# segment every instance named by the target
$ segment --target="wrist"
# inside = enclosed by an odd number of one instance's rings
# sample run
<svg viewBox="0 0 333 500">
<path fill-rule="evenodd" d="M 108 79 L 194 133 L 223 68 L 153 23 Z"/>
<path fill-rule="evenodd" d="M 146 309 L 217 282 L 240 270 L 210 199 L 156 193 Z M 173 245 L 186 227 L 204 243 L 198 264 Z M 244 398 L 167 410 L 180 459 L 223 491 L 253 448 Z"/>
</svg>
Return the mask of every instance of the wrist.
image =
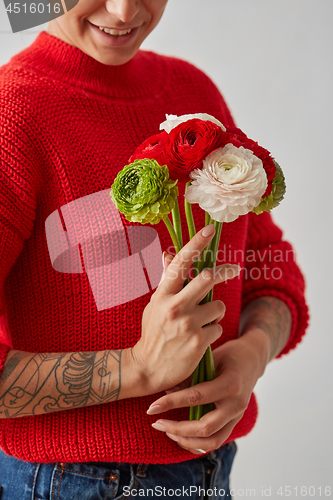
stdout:
<svg viewBox="0 0 333 500">
<path fill-rule="evenodd" d="M 253 355 L 256 359 L 256 365 L 258 368 L 259 373 L 258 378 L 264 374 L 266 367 L 270 360 L 270 342 L 268 337 L 266 333 L 261 329 L 256 327 L 252 327 L 243 333 L 239 338 L 239 340 L 247 344 L 247 346 L 253 351 Z"/>
<path fill-rule="evenodd" d="M 282 350 L 288 341 L 290 335 L 292 324 L 292 314 L 287 304 L 280 299 L 272 296 L 264 296 L 255 299 L 249 302 L 241 314 L 239 329 L 239 335 L 242 336 L 246 332 L 252 330 L 257 330 L 258 335 L 262 337 L 263 342 L 268 341 L 269 345 L 269 361 L 277 356 Z"/>
<path fill-rule="evenodd" d="M 132 346 L 131 348 L 123 349 L 122 359 L 121 380 L 122 387 L 119 399 L 123 399 L 135 397 L 143 397 L 157 392 L 151 386 L 151 381 L 142 365 L 137 358 L 134 348 Z"/>
</svg>

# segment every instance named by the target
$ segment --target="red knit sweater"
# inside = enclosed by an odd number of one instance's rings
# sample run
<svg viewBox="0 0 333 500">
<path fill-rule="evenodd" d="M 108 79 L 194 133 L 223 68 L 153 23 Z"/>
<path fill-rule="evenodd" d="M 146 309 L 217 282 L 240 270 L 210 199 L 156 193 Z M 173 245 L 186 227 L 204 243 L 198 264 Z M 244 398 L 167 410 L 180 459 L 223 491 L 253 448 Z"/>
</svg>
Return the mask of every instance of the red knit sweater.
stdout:
<svg viewBox="0 0 333 500">
<path fill-rule="evenodd" d="M 139 340 L 142 314 L 152 294 L 152 290 L 140 297 L 120 305 L 99 311 L 86 273 L 63 273 L 53 267 L 46 239 L 45 220 L 55 211 L 75 200 L 110 188 L 117 173 L 126 163 L 135 148 L 149 136 L 156 133 L 166 114 L 184 114 L 202 112 L 213 115 L 226 125 L 234 123 L 218 88 L 201 71 L 184 61 L 141 50 L 129 63 L 118 67 L 106 66 L 79 50 L 43 31 L 29 47 L 19 53 L 0 69 L 0 373 L 9 348 L 32 352 L 64 352 L 118 349 L 133 346 Z M 146 410 L 162 393 L 149 396 L 41 415 L 0 420 L 0 446 L 6 453 L 31 462 L 67 462 L 108 461 L 141 463 L 168 463 L 194 459 L 193 455 L 150 426 L 159 416 L 147 416 Z M 223 226 L 219 261 L 238 263 L 245 268 L 241 278 L 214 287 L 214 298 L 224 300 L 227 312 L 222 322 L 224 334 L 212 348 L 237 337 L 241 307 L 256 296 L 273 295 L 285 301 L 292 311 L 293 325 L 290 339 L 282 353 L 286 353 L 299 342 L 306 328 L 308 317 L 304 294 L 304 279 L 293 258 L 290 244 L 282 240 L 282 234 L 269 215 L 250 214 Z M 257 417 L 257 404 L 253 394 L 248 408 L 228 440 L 245 436 L 253 427 Z M 171 246 L 171 240 L 164 224 L 155 225 L 163 251 Z M 183 420 L 188 419 L 188 408 L 169 411 L 164 418 Z M 194 205 L 194 217 L 198 229 L 204 225 L 204 212 Z M 185 220 L 182 199 L 184 187 L 180 186 L 181 218 Z M 123 225 L 130 225 L 122 216 Z"/>
</svg>

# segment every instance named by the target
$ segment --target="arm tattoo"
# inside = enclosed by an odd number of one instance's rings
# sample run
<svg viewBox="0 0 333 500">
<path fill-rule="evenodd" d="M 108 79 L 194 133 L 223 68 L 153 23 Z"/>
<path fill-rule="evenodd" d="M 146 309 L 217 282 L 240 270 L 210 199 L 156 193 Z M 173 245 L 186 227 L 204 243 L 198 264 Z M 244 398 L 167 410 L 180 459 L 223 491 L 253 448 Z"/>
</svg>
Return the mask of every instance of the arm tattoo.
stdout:
<svg viewBox="0 0 333 500">
<path fill-rule="evenodd" d="M 241 336 L 247 330 L 254 327 L 260 329 L 266 333 L 270 340 L 270 359 L 272 359 L 280 353 L 288 340 L 290 334 L 292 322 L 292 317 L 289 307 L 280 299 L 273 297 L 264 297 L 253 300 L 248 305 L 242 313 L 241 327 L 240 331 Z"/>
<path fill-rule="evenodd" d="M 121 387 L 121 358 L 122 350 L 107 351 L 62 353 L 42 353 L 34 354 L 16 351 L 6 363 L 0 381 L 0 418 L 9 418 L 33 415 L 111 402 L 118 399 Z"/>
</svg>

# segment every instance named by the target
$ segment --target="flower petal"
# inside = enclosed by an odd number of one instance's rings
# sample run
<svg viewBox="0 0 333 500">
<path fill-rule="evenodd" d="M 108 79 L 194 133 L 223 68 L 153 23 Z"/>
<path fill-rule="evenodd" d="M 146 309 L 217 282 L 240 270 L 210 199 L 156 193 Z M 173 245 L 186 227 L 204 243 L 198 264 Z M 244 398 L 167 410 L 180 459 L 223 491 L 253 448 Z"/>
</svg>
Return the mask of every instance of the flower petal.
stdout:
<svg viewBox="0 0 333 500">
<path fill-rule="evenodd" d="M 198 113 L 196 114 L 190 114 L 178 116 L 169 114 L 171 115 L 166 114 L 166 121 L 161 123 L 159 129 L 164 130 L 168 133 L 170 133 L 170 131 L 181 123 L 185 122 L 192 119 L 199 119 L 205 121 L 210 121 L 215 124 L 221 127 L 224 132 L 226 129 L 222 123 L 214 117 L 208 114 L 204 113 Z"/>
<path fill-rule="evenodd" d="M 241 146 L 237 147 L 229 143 L 223 148 L 219 148 L 206 157 L 203 162 L 203 168 L 199 170 L 194 170 L 189 174 L 193 180 L 186 192 L 185 197 L 189 203 L 196 203 L 211 216 L 213 220 L 221 222 L 230 222 L 249 212 L 260 203 L 261 198 L 267 187 L 267 178 L 262 161 L 249 150 Z"/>
</svg>

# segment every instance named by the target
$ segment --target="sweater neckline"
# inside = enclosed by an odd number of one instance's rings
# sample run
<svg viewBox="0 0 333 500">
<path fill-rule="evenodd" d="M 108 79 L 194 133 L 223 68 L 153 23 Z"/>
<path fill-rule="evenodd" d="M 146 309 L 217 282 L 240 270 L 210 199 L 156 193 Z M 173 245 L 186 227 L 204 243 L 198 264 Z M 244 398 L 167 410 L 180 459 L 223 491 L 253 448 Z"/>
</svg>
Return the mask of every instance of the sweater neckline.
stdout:
<svg viewBox="0 0 333 500">
<path fill-rule="evenodd" d="M 103 64 L 87 54 L 80 49 L 65 42 L 43 30 L 37 36 L 29 46 L 11 58 L 10 64 L 25 65 L 52 78 L 79 88 L 82 90 L 112 97 L 131 99 L 159 93 L 159 89 L 166 88 L 166 58 L 149 51 L 139 50 L 135 56 L 128 62 L 119 66 L 111 66 Z"/>
</svg>

